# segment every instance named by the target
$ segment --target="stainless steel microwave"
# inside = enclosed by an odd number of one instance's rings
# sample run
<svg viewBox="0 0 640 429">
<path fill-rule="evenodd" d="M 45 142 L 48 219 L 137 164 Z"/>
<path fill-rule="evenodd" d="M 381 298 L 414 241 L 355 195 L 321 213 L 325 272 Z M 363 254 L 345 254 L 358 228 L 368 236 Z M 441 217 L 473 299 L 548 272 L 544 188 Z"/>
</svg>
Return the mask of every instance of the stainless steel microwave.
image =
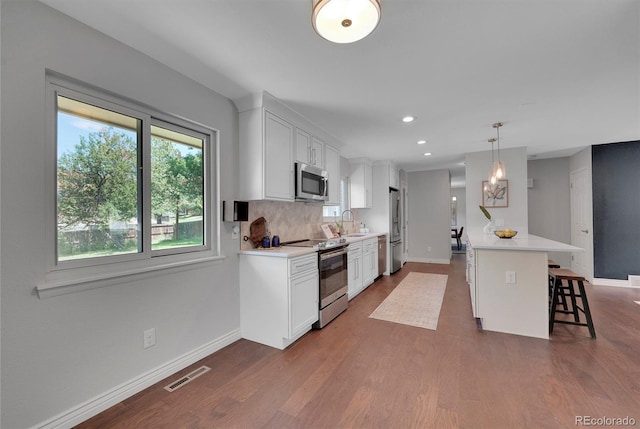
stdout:
<svg viewBox="0 0 640 429">
<path fill-rule="evenodd" d="M 295 196 L 297 200 L 310 200 L 322 202 L 328 200 L 328 175 L 327 171 L 317 167 L 303 163 L 295 163 Z"/>
</svg>

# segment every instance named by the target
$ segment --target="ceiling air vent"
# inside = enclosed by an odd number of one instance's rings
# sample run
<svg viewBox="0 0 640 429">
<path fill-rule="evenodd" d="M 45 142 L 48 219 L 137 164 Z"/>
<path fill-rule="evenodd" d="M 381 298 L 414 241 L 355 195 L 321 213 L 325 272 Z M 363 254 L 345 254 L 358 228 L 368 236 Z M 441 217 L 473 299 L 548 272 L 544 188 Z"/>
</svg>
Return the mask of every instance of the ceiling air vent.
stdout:
<svg viewBox="0 0 640 429">
<path fill-rule="evenodd" d="M 183 377 L 179 379 L 164 387 L 165 390 L 172 392 L 183 386 L 196 378 L 210 370 L 210 368 L 206 366 L 202 366 Z"/>
</svg>

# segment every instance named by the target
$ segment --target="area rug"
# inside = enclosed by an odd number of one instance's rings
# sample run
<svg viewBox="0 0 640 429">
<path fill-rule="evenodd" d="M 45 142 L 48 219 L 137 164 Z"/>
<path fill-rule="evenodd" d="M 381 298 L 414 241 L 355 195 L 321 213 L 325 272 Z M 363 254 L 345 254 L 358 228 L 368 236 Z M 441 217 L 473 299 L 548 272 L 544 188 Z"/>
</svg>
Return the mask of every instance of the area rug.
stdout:
<svg viewBox="0 0 640 429">
<path fill-rule="evenodd" d="M 436 330 L 448 276 L 440 274 L 410 272 L 401 282 L 373 312 L 369 317 L 371 318 L 393 322 L 427 329 Z"/>
</svg>

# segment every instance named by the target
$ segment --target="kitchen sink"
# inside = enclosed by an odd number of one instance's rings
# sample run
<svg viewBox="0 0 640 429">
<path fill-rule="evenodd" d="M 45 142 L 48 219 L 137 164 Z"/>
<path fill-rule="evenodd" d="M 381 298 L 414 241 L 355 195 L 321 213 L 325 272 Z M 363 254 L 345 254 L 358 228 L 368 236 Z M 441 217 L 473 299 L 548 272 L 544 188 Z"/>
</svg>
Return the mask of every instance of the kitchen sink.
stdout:
<svg viewBox="0 0 640 429">
<path fill-rule="evenodd" d="M 347 235 L 347 237 L 363 237 L 369 235 L 368 233 L 355 233 Z"/>
</svg>

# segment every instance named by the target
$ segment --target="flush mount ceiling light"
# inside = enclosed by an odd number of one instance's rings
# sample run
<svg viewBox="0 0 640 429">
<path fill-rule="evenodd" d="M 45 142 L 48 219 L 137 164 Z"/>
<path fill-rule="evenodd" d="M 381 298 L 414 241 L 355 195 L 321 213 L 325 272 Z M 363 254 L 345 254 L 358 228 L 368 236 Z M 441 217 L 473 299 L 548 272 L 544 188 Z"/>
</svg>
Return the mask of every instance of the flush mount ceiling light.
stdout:
<svg viewBox="0 0 640 429">
<path fill-rule="evenodd" d="M 351 43 L 362 39 L 371 33 L 377 26 L 380 20 L 381 12 L 380 4 L 379 0 L 312 0 L 312 23 L 315 30 L 320 36 L 334 43 Z"/>
<path fill-rule="evenodd" d="M 407 123 L 413 122 L 415 119 L 415 117 L 411 116 L 406 116 L 402 118 L 402 122 Z"/>
<path fill-rule="evenodd" d="M 420 140 L 416 143 L 419 145 L 421 145 L 426 144 L 426 140 Z"/>
<path fill-rule="evenodd" d="M 433 154 L 429 152 L 426 153 L 424 153 L 424 156 L 430 156 Z"/>
<path fill-rule="evenodd" d="M 500 143 L 499 130 L 503 125 L 503 123 L 499 122 L 492 125 L 497 131 L 497 138 L 492 138 L 488 140 L 492 146 L 492 167 L 489 179 L 489 184 L 493 186 L 497 184 L 499 180 L 506 179 L 506 172 L 504 164 L 501 160 L 500 155 Z M 495 159 L 494 154 L 494 148 L 493 143 L 497 141 L 497 160 Z"/>
</svg>

